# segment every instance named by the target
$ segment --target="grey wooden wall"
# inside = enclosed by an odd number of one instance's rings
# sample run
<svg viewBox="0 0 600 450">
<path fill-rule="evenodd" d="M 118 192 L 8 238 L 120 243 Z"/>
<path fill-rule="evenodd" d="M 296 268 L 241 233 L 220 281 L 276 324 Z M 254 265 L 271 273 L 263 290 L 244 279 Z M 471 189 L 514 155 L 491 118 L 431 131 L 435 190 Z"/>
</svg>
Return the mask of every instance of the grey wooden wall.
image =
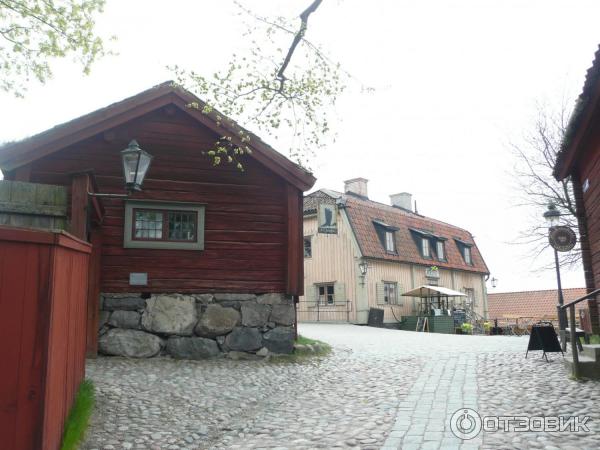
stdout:
<svg viewBox="0 0 600 450">
<path fill-rule="evenodd" d="M 52 185 L 0 180 L 0 225 L 19 227 L 49 229 L 67 229 L 67 215 L 68 195 L 66 187 Z"/>
</svg>

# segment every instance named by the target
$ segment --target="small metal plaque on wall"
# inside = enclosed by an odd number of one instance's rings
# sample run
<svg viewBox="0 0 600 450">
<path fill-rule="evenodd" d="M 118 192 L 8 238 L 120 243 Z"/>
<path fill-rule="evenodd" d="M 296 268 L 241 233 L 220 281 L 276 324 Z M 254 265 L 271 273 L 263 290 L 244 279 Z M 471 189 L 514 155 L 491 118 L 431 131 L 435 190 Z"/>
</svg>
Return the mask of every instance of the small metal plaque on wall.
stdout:
<svg viewBox="0 0 600 450">
<path fill-rule="evenodd" d="M 146 286 L 148 283 L 148 278 L 147 273 L 130 273 L 129 276 L 129 283 L 130 285 L 139 286 Z"/>
</svg>

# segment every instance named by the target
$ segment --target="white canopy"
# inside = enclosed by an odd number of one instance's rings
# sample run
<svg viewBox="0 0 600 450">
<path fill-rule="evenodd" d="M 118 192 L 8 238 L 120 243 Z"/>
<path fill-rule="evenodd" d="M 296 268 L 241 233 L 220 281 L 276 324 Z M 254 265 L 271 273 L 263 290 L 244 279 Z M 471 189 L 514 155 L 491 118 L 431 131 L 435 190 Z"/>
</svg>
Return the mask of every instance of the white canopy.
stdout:
<svg viewBox="0 0 600 450">
<path fill-rule="evenodd" d="M 423 285 L 410 291 L 404 293 L 402 296 L 406 296 L 426 298 L 435 297 L 466 297 L 467 295 L 461 292 L 457 291 L 448 288 L 437 286 Z"/>
</svg>

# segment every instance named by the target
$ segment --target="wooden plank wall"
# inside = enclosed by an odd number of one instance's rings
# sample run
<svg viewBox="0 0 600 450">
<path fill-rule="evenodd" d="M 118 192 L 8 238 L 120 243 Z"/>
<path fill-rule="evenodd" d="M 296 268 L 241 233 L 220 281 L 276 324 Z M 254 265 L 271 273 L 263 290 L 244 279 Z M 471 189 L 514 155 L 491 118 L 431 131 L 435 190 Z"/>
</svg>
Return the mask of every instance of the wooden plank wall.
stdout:
<svg viewBox="0 0 600 450">
<path fill-rule="evenodd" d="M 49 229 L 65 229 L 67 224 L 67 191 L 66 187 L 16 181 L 0 180 L 0 225 Z"/>
<path fill-rule="evenodd" d="M 64 421 L 83 376 L 85 360 L 87 268 L 90 246 L 62 234 L 4 227 L 0 227 L 0 357 L 4 364 L 0 376 L 0 448 L 25 450 L 57 450 L 60 445 Z"/>
<path fill-rule="evenodd" d="M 588 187 L 586 191 L 580 193 L 583 199 L 583 203 L 585 211 L 591 264 L 591 269 L 595 288 L 600 287 L 600 172 L 600 126 L 596 126 L 587 144 L 587 148 L 579 162 L 579 180 L 582 185 L 587 181 Z M 596 312 L 596 317 L 592 317 L 592 325 L 597 331 L 599 321 L 597 305 L 600 299 L 597 299 L 595 308 L 590 308 Z M 596 116 L 596 123 L 600 123 L 600 111 Z"/>
<path fill-rule="evenodd" d="M 213 167 L 202 151 L 211 148 L 218 137 L 181 111 L 158 110 L 110 131 L 32 163 L 31 181 L 71 186 L 68 174 L 93 169 L 100 192 L 124 193 L 120 152 L 131 139 L 137 139 L 141 147 L 154 157 L 142 191 L 133 195 L 133 199 L 173 200 L 206 204 L 205 251 L 123 249 L 124 200 L 104 200 L 106 215 L 103 222 L 101 290 L 105 292 L 129 292 L 141 289 L 129 287 L 129 272 L 148 272 L 149 285 L 143 291 L 156 292 L 285 292 L 287 287 L 288 235 L 288 194 L 285 181 L 250 157 L 242 159 L 245 171 L 241 172 L 232 165 Z"/>
</svg>

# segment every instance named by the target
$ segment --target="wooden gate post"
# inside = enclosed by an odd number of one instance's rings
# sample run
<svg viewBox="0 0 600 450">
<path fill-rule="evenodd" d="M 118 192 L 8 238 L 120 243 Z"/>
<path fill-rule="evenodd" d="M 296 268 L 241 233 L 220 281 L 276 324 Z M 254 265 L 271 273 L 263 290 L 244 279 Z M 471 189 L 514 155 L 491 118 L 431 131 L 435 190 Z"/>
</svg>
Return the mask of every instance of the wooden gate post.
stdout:
<svg viewBox="0 0 600 450">
<path fill-rule="evenodd" d="M 94 228 L 90 234 L 90 242 L 92 245 L 92 251 L 90 257 L 88 276 L 87 309 L 87 323 L 86 356 L 90 358 L 97 358 L 98 346 L 98 327 L 100 304 L 99 306 L 100 289 L 101 267 L 102 237 L 100 228 Z"/>
<path fill-rule="evenodd" d="M 82 173 L 73 175 L 71 187 L 71 220 L 70 233 L 80 239 L 87 241 L 88 215 L 88 195 L 90 184 L 89 175 L 86 173 Z"/>
</svg>

